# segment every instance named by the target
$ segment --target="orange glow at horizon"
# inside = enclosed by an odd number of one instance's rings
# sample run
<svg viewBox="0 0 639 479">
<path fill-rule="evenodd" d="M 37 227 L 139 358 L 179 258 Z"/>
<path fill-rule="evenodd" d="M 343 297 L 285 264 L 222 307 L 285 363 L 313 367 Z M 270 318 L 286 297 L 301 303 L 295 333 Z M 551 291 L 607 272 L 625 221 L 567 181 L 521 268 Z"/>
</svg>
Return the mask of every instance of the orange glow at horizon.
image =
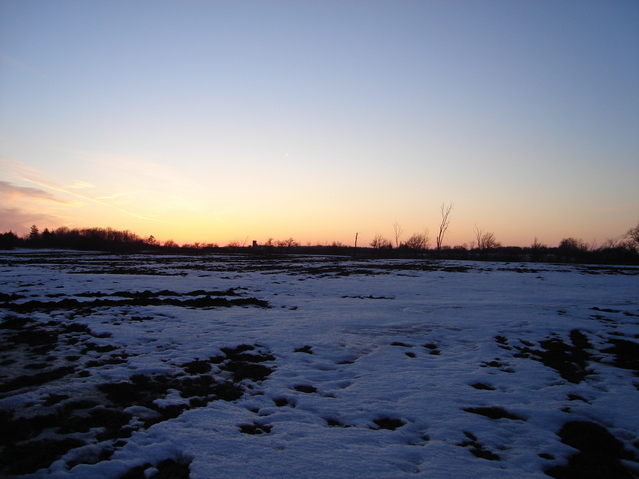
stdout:
<svg viewBox="0 0 639 479">
<path fill-rule="evenodd" d="M 32 223 L 41 229 L 109 227 L 180 244 L 244 242 L 293 239 L 304 245 L 338 243 L 367 246 L 377 233 L 394 242 L 393 223 L 403 226 L 403 240 L 427 229 L 434 248 L 442 203 L 454 202 L 444 246 L 472 245 L 476 227 L 493 234 L 502 245 L 529 246 L 535 239 L 552 247 L 568 236 L 596 245 L 624 234 L 639 221 L 639 2 L 576 2 L 568 8 L 561 2 L 371 2 L 252 2 L 250 9 L 238 2 L 70 2 L 0 2 L 0 230 L 27 234 Z"/>
</svg>

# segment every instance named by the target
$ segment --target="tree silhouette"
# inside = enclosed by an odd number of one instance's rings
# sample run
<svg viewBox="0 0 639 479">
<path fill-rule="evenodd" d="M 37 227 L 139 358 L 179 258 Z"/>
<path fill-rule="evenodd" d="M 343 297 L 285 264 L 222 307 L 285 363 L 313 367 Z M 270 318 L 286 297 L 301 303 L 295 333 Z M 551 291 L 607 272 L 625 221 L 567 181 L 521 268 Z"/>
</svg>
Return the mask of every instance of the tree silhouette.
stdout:
<svg viewBox="0 0 639 479">
<path fill-rule="evenodd" d="M 375 249 L 388 249 L 392 248 L 392 245 L 390 241 L 382 236 L 381 234 L 376 234 L 370 244 L 371 247 Z"/>
<path fill-rule="evenodd" d="M 639 223 L 634 227 L 629 229 L 625 235 L 628 239 L 632 248 L 636 249 L 639 249 Z"/>
<path fill-rule="evenodd" d="M 416 233 L 409 237 L 403 245 L 409 249 L 419 251 L 426 249 L 427 245 L 427 235 L 419 233 Z"/>
<path fill-rule="evenodd" d="M 16 247 L 20 242 L 20 238 L 16 234 L 11 231 L 4 233 L 0 235 L 0 249 L 5 250 L 10 250 Z"/>
<path fill-rule="evenodd" d="M 441 217 L 441 221 L 438 235 L 436 239 L 437 250 L 440 251 L 442 246 L 443 241 L 445 234 L 448 229 L 450 221 L 449 216 L 453 206 L 452 202 L 447 206 L 443 202 L 440 207 Z"/>
<path fill-rule="evenodd" d="M 297 247 L 301 245 L 295 240 L 291 237 L 290 238 L 283 240 L 277 242 L 277 245 L 281 247 L 291 248 L 292 247 Z"/>
<path fill-rule="evenodd" d="M 500 247 L 501 245 L 496 239 L 493 233 L 487 232 L 485 233 L 475 225 L 475 235 L 478 249 L 483 250 Z"/>
<path fill-rule="evenodd" d="M 40 236 L 38 227 L 34 224 L 35 225 L 32 225 L 30 229 L 29 240 L 33 242 L 37 242 L 39 240 Z"/>
</svg>

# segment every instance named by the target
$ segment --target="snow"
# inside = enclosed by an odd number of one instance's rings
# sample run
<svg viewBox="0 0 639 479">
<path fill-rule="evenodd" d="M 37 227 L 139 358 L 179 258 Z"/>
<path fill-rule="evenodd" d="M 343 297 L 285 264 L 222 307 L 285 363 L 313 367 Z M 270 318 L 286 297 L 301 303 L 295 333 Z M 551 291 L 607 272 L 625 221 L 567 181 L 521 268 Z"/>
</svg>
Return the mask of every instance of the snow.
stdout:
<svg viewBox="0 0 639 479">
<path fill-rule="evenodd" d="M 60 340 L 45 362 L 76 355 L 75 372 L 45 383 L 0 392 L 0 408 L 27 418 L 61 407 L 67 401 L 90 398 L 108 405 L 97 385 L 128 381 L 135 374 L 184 376 L 185 363 L 210 360 L 214 378 L 234 382 L 233 371 L 223 368 L 224 348 L 253 345 L 251 353 L 274 356 L 260 363 L 274 370 L 263 380 L 241 379 L 242 396 L 235 400 L 212 400 L 193 408 L 178 386 L 169 388 L 149 406 L 132 403 L 122 410 L 131 415 L 131 437 L 99 439 L 94 430 L 68 433 L 88 443 L 65 453 L 48 466 L 24 476 L 48 478 L 117 478 L 134 467 L 147 464 L 146 477 L 166 458 L 188 465 L 192 479 L 257 477 L 333 478 L 358 477 L 397 478 L 419 475 L 431 478 L 540 478 L 550 466 L 565 465 L 575 449 L 562 443 L 557 433 L 567 421 L 588 420 L 606 427 L 636 458 L 639 435 L 639 392 L 633 370 L 617 366 L 613 353 L 606 353 L 612 339 L 635 340 L 639 335 L 639 268 L 628 267 L 409 260 L 363 260 L 327 257 L 161 256 L 17 250 L 0 254 L 0 293 L 23 296 L 0 303 L 2 317 L 28 318 L 42 327 L 51 321 L 88 326 L 91 336 L 74 345 Z M 97 293 L 174 292 L 181 301 L 194 291 L 227 291 L 231 287 L 239 297 L 269 301 L 270 306 L 197 307 L 170 304 L 164 295 L 157 304 L 126 303 L 127 297 L 114 295 L 112 304 L 96 307 Z M 553 335 L 570 346 L 574 329 L 590 341 L 587 376 L 574 383 L 524 349 L 538 350 Z M 0 351 L 0 363 L 10 358 L 17 362 L 0 366 L 0 383 L 41 371 L 24 369 L 35 357 L 23 348 Z M 11 306 L 36 301 L 53 303 L 70 297 L 88 305 L 84 308 L 43 307 L 24 310 Z M 501 408 L 518 418 L 494 419 L 465 410 L 478 407 Z M 159 418 L 158 409 L 185 407 L 177 417 Z M 56 405 L 44 406 L 52 395 L 70 396 Z M 494 453 L 499 461 L 476 456 L 472 449 Z M 98 460 L 104 447 L 113 451 L 107 460 Z M 258 427 L 256 435 L 243 432 L 242 426 Z M 637 462 L 625 460 L 626 467 L 638 470 Z M 104 361 L 119 354 L 121 361 Z"/>
</svg>

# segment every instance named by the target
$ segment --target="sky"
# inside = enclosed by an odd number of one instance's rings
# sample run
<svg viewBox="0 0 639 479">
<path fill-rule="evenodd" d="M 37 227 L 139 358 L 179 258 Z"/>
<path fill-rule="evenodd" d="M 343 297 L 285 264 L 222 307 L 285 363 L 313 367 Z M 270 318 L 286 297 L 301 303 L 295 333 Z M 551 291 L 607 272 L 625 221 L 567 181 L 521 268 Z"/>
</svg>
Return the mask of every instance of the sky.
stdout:
<svg viewBox="0 0 639 479">
<path fill-rule="evenodd" d="M 453 204 L 445 245 L 472 244 L 475 228 L 493 233 L 502 244 L 528 246 L 536 239 L 551 246 L 569 236 L 600 244 L 624 233 L 639 222 L 639 2 L 615 0 L 291 1 L 0 0 L 0 230 L 26 234 L 30 227 L 108 227 L 185 244 L 294 238 L 302 244 L 343 243 L 365 245 L 378 233 L 392 239 L 394 223 L 401 225 L 404 239 L 428 229 L 434 247 L 442 203 Z"/>
</svg>

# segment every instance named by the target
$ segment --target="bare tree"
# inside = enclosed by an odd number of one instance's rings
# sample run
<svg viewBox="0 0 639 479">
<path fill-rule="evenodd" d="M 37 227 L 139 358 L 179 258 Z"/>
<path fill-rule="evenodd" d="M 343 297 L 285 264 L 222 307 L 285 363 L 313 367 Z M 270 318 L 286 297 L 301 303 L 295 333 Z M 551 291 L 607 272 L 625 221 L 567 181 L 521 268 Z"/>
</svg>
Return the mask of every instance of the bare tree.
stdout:
<svg viewBox="0 0 639 479">
<path fill-rule="evenodd" d="M 639 222 L 636 227 L 630 228 L 624 236 L 629 240 L 629 246 L 634 249 L 635 249 L 639 248 Z"/>
<path fill-rule="evenodd" d="M 430 242 L 431 240 L 428 228 L 425 227 L 424 230 L 423 234 L 424 238 L 424 249 L 429 249 L 430 247 Z"/>
<path fill-rule="evenodd" d="M 613 249 L 618 247 L 621 246 L 621 239 L 618 237 L 615 238 L 607 238 L 602 245 L 603 250 L 604 249 Z"/>
<path fill-rule="evenodd" d="M 501 245 L 496 239 L 493 233 L 488 232 L 484 232 L 475 225 L 475 236 L 477 244 L 478 249 L 482 250 L 500 247 Z"/>
<path fill-rule="evenodd" d="M 541 259 L 542 256 L 547 249 L 547 245 L 540 242 L 537 237 L 535 237 L 530 247 L 531 254 L 533 261 L 537 261 Z"/>
<path fill-rule="evenodd" d="M 427 239 L 425 235 L 418 233 L 414 233 L 404 244 L 406 248 L 413 250 L 420 251 L 426 249 L 427 243 Z"/>
<path fill-rule="evenodd" d="M 442 203 L 440 208 L 441 214 L 441 221 L 439 229 L 439 233 L 436 239 L 436 246 L 438 251 L 441 250 L 442 245 L 445 234 L 449 226 L 450 221 L 449 216 L 453 206 L 452 201 L 447 207 L 445 203 Z"/>
<path fill-rule="evenodd" d="M 390 241 L 382 236 L 381 234 L 376 234 L 370 244 L 372 248 L 378 249 L 385 248 L 392 248 L 392 245 Z"/>
<path fill-rule="evenodd" d="M 496 238 L 493 233 L 489 232 L 488 232 L 483 235 L 483 236 L 482 240 L 484 249 L 497 248 L 502 247 L 501 243 L 496 240 Z"/>
<path fill-rule="evenodd" d="M 589 245 L 581 239 L 570 237 L 568 238 L 564 238 L 560 241 L 559 248 L 560 250 L 569 251 L 576 251 L 587 252 L 589 249 Z"/>
<path fill-rule="evenodd" d="M 531 246 L 531 249 L 539 251 L 539 250 L 543 250 L 547 248 L 547 245 L 544 244 L 539 241 L 537 237 L 535 237 Z"/>
<path fill-rule="evenodd" d="M 481 237 L 483 233 L 477 226 L 476 224 L 475 227 L 475 242 L 476 244 L 478 249 L 482 249 Z"/>
<path fill-rule="evenodd" d="M 275 244 L 279 247 L 284 247 L 288 248 L 301 246 L 300 245 L 300 243 L 299 243 L 291 237 L 290 238 L 283 240 L 278 240 Z"/>
<path fill-rule="evenodd" d="M 393 224 L 393 228 L 395 240 L 395 247 L 398 248 L 399 246 L 400 239 L 403 233 L 403 229 L 400 224 L 397 221 Z"/>
</svg>

